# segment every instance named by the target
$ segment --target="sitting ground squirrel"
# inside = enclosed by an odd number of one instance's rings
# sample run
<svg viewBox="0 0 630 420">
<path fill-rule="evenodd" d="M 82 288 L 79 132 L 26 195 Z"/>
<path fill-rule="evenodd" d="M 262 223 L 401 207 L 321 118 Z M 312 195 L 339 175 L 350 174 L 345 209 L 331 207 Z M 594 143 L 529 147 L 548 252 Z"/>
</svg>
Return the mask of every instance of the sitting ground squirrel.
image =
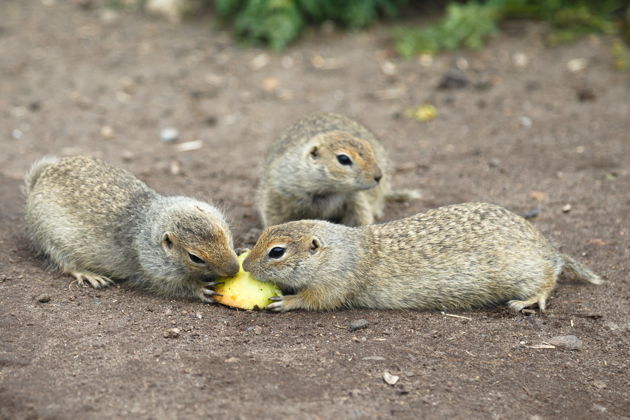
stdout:
<svg viewBox="0 0 630 420">
<path fill-rule="evenodd" d="M 330 310 L 341 307 L 389 309 L 456 310 L 506 303 L 516 312 L 537 303 L 540 310 L 544 312 L 546 301 L 555 286 L 557 277 L 564 268 L 583 280 L 596 284 L 603 282 L 598 276 L 568 256 L 561 254 L 526 220 L 499 206 L 483 203 L 466 203 L 442 207 L 389 223 L 352 228 L 316 220 L 297 221 L 266 228 L 243 263 L 244 269 L 260 280 L 274 283 L 284 290 L 296 293 L 276 298 L 267 308 L 277 311 L 300 309 L 313 310 Z"/>
<path fill-rule="evenodd" d="M 54 267 L 75 277 L 79 284 L 89 284 L 96 288 L 110 285 L 114 279 L 127 279 L 131 285 L 149 290 L 168 297 L 197 297 L 206 302 L 212 302 L 216 277 L 235 275 L 239 269 L 230 231 L 222 213 L 216 208 L 204 202 L 181 196 L 164 197 L 160 195 L 130 173 L 93 158 L 77 156 L 62 158 L 44 158 L 35 162 L 25 177 L 26 203 L 26 226 L 29 237 L 38 251 L 48 257 Z"/>
<path fill-rule="evenodd" d="M 420 197 L 416 190 L 391 191 L 389 165 L 384 149 L 374 135 L 362 125 L 341 115 L 320 112 L 300 120 L 292 126 L 272 144 L 265 161 L 257 194 L 257 205 L 264 227 L 301 219 L 321 219 L 350 226 L 366 225 L 373 222 L 375 217 L 381 217 L 386 199 L 406 200 Z"/>
</svg>

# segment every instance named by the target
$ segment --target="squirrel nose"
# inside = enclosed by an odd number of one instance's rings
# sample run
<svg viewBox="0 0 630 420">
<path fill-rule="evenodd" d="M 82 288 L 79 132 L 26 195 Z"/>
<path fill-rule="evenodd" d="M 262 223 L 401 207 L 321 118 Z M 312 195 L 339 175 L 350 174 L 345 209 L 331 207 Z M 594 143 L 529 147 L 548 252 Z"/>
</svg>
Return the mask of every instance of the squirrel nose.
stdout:
<svg viewBox="0 0 630 420">
<path fill-rule="evenodd" d="M 377 167 L 374 176 L 374 180 L 378 183 L 379 183 L 383 176 L 383 174 L 380 168 Z"/>
<path fill-rule="evenodd" d="M 240 265 L 238 261 L 233 261 L 233 262 L 227 265 L 226 269 L 227 275 L 231 277 L 232 276 L 236 275 L 240 269 Z"/>
</svg>

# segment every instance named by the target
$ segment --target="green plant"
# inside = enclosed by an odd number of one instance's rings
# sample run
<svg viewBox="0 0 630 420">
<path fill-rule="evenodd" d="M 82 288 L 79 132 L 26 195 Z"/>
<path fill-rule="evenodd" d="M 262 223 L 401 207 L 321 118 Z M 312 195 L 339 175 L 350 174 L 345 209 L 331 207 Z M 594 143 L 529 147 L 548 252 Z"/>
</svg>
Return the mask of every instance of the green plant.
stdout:
<svg viewBox="0 0 630 420">
<path fill-rule="evenodd" d="M 552 29 L 547 41 L 551 44 L 570 41 L 589 33 L 616 33 L 629 23 L 626 1 L 622 0 L 493 0 L 488 0 L 484 3 L 470 2 L 465 4 L 449 3 L 445 19 L 435 24 L 422 29 L 400 28 L 395 31 L 395 46 L 400 55 L 409 57 L 419 53 L 433 54 L 441 51 L 464 47 L 475 49 L 481 47 L 488 36 L 497 31 L 497 26 L 500 21 L 507 19 L 526 18 L 543 20 L 549 23 Z M 615 24 L 614 17 L 619 11 L 626 12 L 625 18 L 619 26 Z"/>
<path fill-rule="evenodd" d="M 300 33 L 307 24 L 323 22 L 329 20 L 351 29 L 365 27 L 382 16 L 389 17 L 397 16 L 406 0 L 357 0 L 349 1 L 327 0 L 217 0 L 216 9 L 220 17 L 224 20 L 233 21 L 236 35 L 246 41 L 259 41 L 265 43 L 275 50 L 281 50 L 298 37 Z"/>
<path fill-rule="evenodd" d="M 487 37 L 497 31 L 498 9 L 494 7 L 479 4 L 475 2 L 464 4 L 450 3 L 447 8 L 446 16 L 441 22 L 419 30 L 411 30 L 407 28 L 400 28 L 395 31 L 395 37 L 396 49 L 401 55 L 409 57 L 418 53 L 434 54 L 443 50 L 452 50 L 463 46 L 473 49 L 480 48 Z"/>
</svg>

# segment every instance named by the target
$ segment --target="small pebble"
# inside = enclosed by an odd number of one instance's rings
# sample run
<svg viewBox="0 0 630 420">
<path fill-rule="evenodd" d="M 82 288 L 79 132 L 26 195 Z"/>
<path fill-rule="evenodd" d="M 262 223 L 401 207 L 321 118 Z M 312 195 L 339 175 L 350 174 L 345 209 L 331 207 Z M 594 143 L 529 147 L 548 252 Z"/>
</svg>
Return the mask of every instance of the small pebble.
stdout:
<svg viewBox="0 0 630 420">
<path fill-rule="evenodd" d="M 548 343 L 557 347 L 561 347 L 570 350 L 580 350 L 583 346 L 582 340 L 577 337 L 573 335 L 568 335 L 564 336 L 557 336 L 550 339 Z"/>
<path fill-rule="evenodd" d="M 418 59 L 418 63 L 424 67 L 428 67 L 432 65 L 433 65 L 435 60 L 433 56 L 429 54 L 421 54 Z"/>
<path fill-rule="evenodd" d="M 526 116 L 521 116 L 520 118 L 519 116 L 519 121 L 522 126 L 526 128 L 530 128 L 532 125 L 532 121 L 530 117 Z"/>
<path fill-rule="evenodd" d="M 270 56 L 266 53 L 261 53 L 252 59 L 250 63 L 251 68 L 255 71 L 256 71 L 260 70 L 268 65 L 270 61 Z"/>
<path fill-rule="evenodd" d="M 567 204 L 562 207 L 562 212 L 566 213 L 570 212 L 572 208 L 570 204 Z"/>
<path fill-rule="evenodd" d="M 124 150 L 126 151 L 123 151 L 121 156 L 123 161 L 128 162 L 130 162 L 135 159 L 135 154 L 132 152 L 128 150 Z"/>
<path fill-rule="evenodd" d="M 179 152 L 183 152 L 194 151 L 199 149 L 203 147 L 203 142 L 200 140 L 193 140 L 195 141 L 191 141 L 185 142 L 175 146 L 175 150 Z"/>
<path fill-rule="evenodd" d="M 383 379 L 387 384 L 391 385 L 395 385 L 398 381 L 400 379 L 399 376 L 393 375 L 391 374 L 387 371 L 386 370 L 383 374 Z"/>
<path fill-rule="evenodd" d="M 174 142 L 178 140 L 179 134 L 178 130 L 176 128 L 170 127 L 165 127 L 167 128 L 163 128 L 160 132 L 160 140 L 167 143 Z"/>
<path fill-rule="evenodd" d="M 578 72 L 583 70 L 587 67 L 588 63 L 587 59 L 581 58 L 576 58 L 569 60 L 567 63 L 567 69 L 571 72 L 573 73 Z"/>
<path fill-rule="evenodd" d="M 582 86 L 576 90 L 576 93 L 577 97 L 580 102 L 591 101 L 595 100 L 597 96 L 595 91 L 592 87 Z"/>
<path fill-rule="evenodd" d="M 368 357 L 363 357 L 362 360 L 367 361 L 382 361 L 386 360 L 385 357 L 379 356 L 366 356 Z"/>
<path fill-rule="evenodd" d="M 166 338 L 171 339 L 179 338 L 180 334 L 180 329 L 176 328 L 170 328 L 165 331 L 163 335 L 165 339 Z"/>
<path fill-rule="evenodd" d="M 536 207 L 526 212 L 523 216 L 526 219 L 531 219 L 537 217 L 540 213 L 541 210 L 540 207 Z"/>
<path fill-rule="evenodd" d="M 260 335 L 262 332 L 262 327 L 258 326 L 256 326 L 253 328 L 253 332 L 257 335 Z"/>
<path fill-rule="evenodd" d="M 518 52 L 514 54 L 513 53 L 512 60 L 515 66 L 520 67 L 525 67 L 529 64 L 529 59 L 527 55 L 521 52 Z"/>
<path fill-rule="evenodd" d="M 103 138 L 109 138 L 113 137 L 114 133 L 113 127 L 106 125 L 102 127 L 101 126 L 100 133 Z"/>
<path fill-rule="evenodd" d="M 470 81 L 464 72 L 458 69 L 451 69 L 445 73 L 439 83 L 438 89 L 457 89 L 465 87 L 468 85 Z"/>
<path fill-rule="evenodd" d="M 592 385 L 599 389 L 603 389 L 607 388 L 607 384 L 604 382 L 600 380 L 594 380 Z"/>
<path fill-rule="evenodd" d="M 381 65 L 381 70 L 385 75 L 392 76 L 396 74 L 396 68 L 395 64 L 390 61 L 384 61 Z"/>
<path fill-rule="evenodd" d="M 51 299 L 50 296 L 46 295 L 41 295 L 37 297 L 37 302 L 42 303 L 46 303 L 50 302 Z"/>
<path fill-rule="evenodd" d="M 545 198 L 547 193 L 540 191 L 533 190 L 529 192 L 529 197 L 537 201 L 543 201 Z"/>
<path fill-rule="evenodd" d="M 182 174 L 181 165 L 178 160 L 172 160 L 169 164 L 169 173 L 176 176 Z"/>
<path fill-rule="evenodd" d="M 367 328 L 369 326 L 369 322 L 367 320 L 363 319 L 359 319 L 357 320 L 353 320 L 348 326 L 348 330 L 351 332 L 355 331 L 355 330 Z"/>
</svg>

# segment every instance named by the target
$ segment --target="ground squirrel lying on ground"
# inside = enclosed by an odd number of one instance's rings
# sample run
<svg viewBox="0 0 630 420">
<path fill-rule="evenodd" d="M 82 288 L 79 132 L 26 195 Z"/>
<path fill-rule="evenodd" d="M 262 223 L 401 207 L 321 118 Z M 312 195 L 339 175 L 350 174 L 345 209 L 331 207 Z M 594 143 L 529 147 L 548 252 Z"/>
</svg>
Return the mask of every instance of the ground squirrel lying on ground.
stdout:
<svg viewBox="0 0 630 420">
<path fill-rule="evenodd" d="M 29 237 L 38 251 L 48 257 L 54 267 L 75 277 L 80 284 L 89 284 L 96 288 L 110 285 L 114 279 L 127 279 L 131 285 L 143 288 L 168 297 L 197 297 L 206 302 L 211 302 L 212 289 L 218 276 L 230 276 L 236 274 L 239 268 L 229 228 L 221 212 L 207 203 L 180 196 L 166 197 L 160 195 L 130 173 L 93 158 L 78 156 L 62 158 L 45 158 L 35 162 L 25 177 L 26 201 L 26 226 Z"/>
<path fill-rule="evenodd" d="M 265 161 L 257 194 L 257 205 L 263 224 L 268 226 L 301 219 L 321 219 L 350 226 L 369 224 L 382 215 L 386 199 L 404 200 L 419 197 L 418 191 L 391 191 L 390 182 L 389 164 L 383 147 L 371 132 L 360 124 L 343 116 L 330 113 L 316 113 L 299 121 L 292 126 L 272 144 Z"/>
<path fill-rule="evenodd" d="M 467 203 L 442 207 L 389 223 L 352 228 L 322 221 L 308 220 L 293 222 L 266 228 L 244 262 L 243 267 L 259 280 L 275 283 L 284 290 L 296 293 L 278 298 L 267 308 L 278 311 L 299 309 L 328 310 L 343 307 L 393 309 L 454 310 L 506 303 L 516 312 L 537 303 L 542 312 L 563 268 L 594 285 L 602 283 L 599 277 L 567 255 L 561 254 L 526 220 L 499 206 L 483 203 Z"/>
</svg>

